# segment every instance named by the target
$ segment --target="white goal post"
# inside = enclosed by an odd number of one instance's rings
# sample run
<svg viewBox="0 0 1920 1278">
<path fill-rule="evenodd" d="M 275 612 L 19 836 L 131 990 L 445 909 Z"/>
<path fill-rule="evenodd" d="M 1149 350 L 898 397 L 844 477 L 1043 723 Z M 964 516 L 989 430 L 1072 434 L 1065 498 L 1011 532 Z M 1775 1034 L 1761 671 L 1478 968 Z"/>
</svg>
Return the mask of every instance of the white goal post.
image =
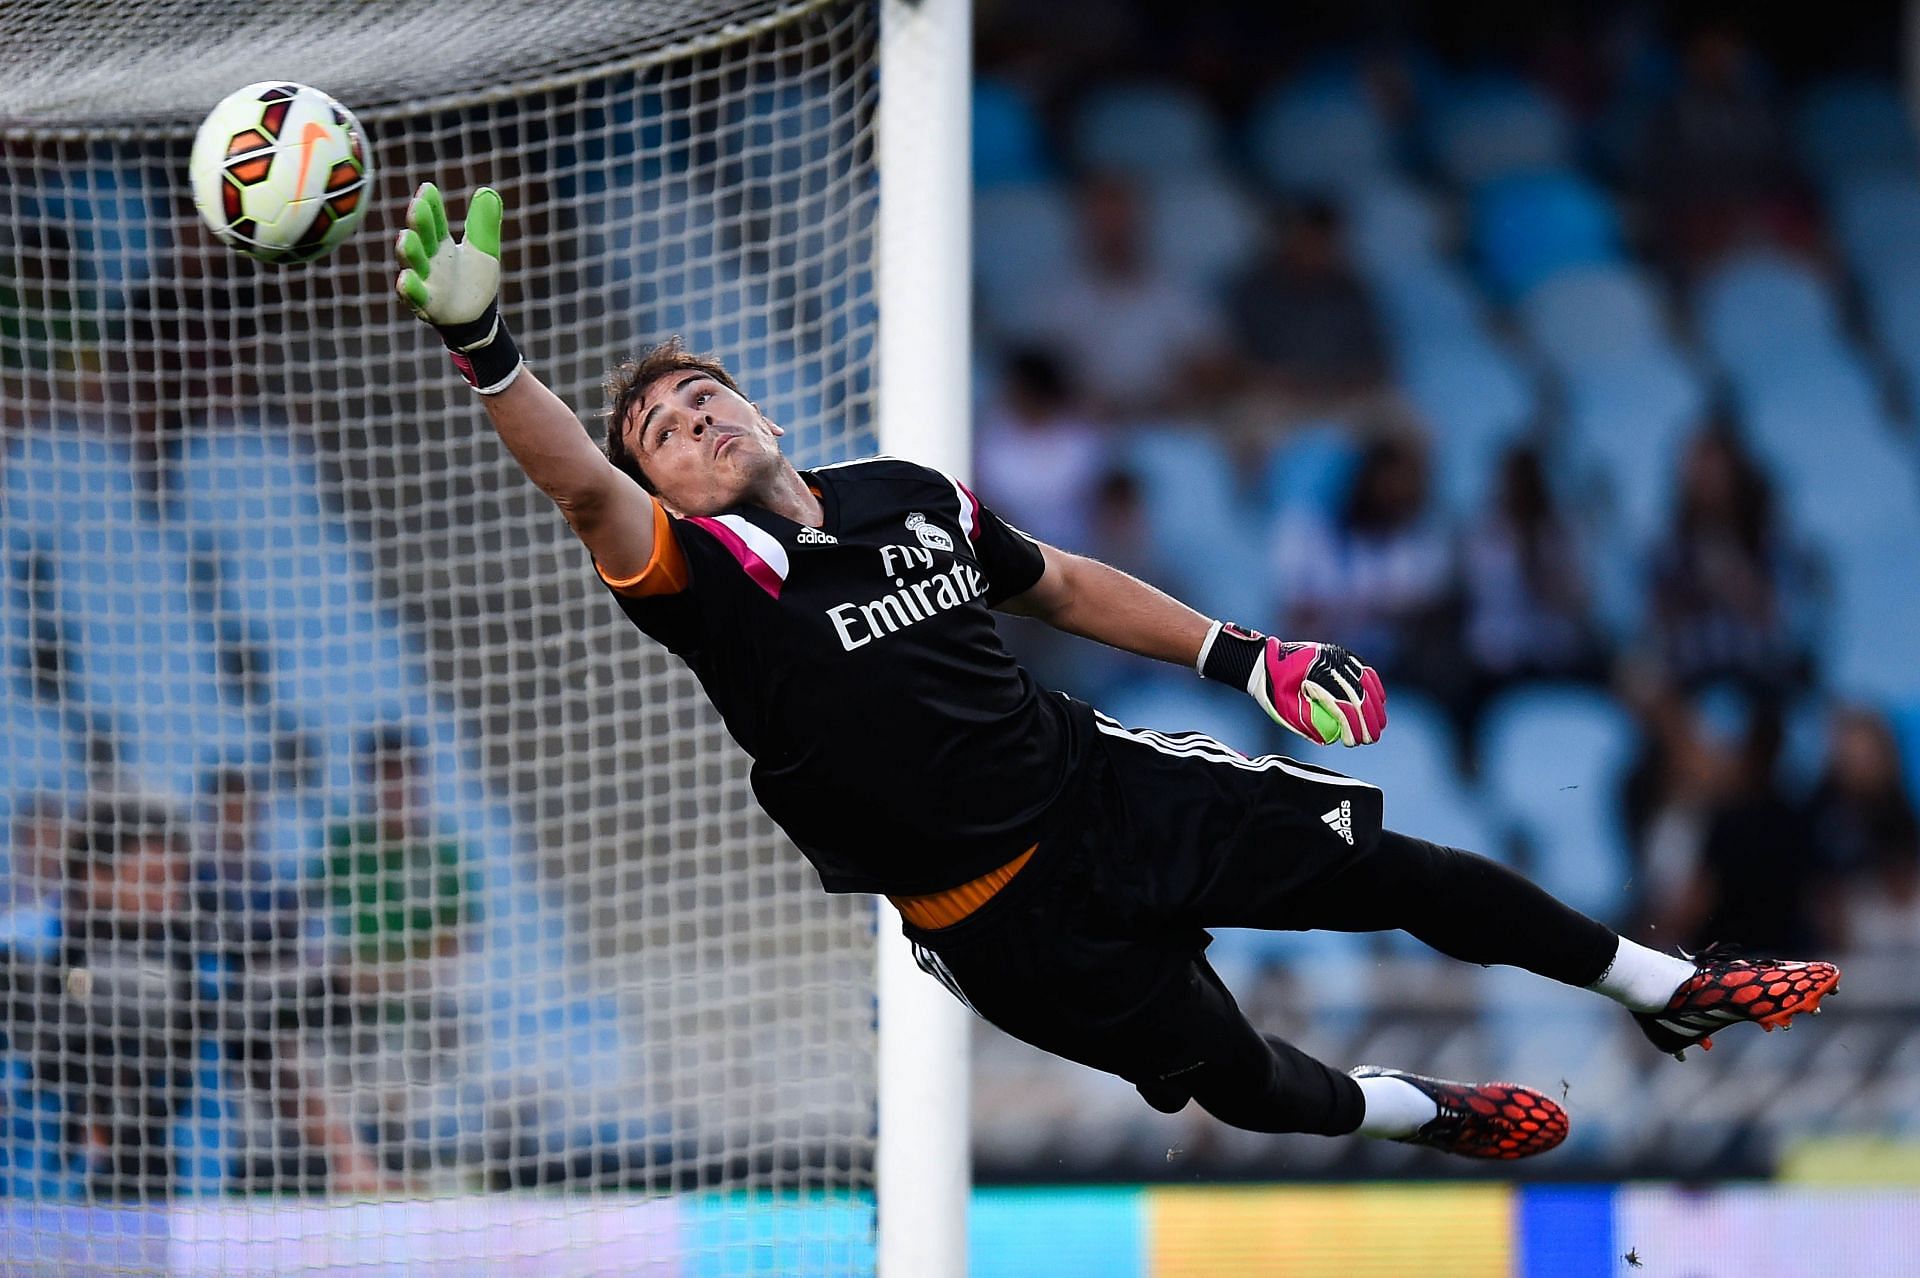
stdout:
<svg viewBox="0 0 1920 1278">
<path fill-rule="evenodd" d="M 881 33 L 882 103 L 878 150 L 882 189 L 879 213 L 879 435 L 883 449 L 970 478 L 970 142 L 971 20 L 969 0 L 885 0 Z M 930 990 L 888 908 L 882 904 L 877 982 L 879 1009 L 877 1174 L 880 1278 L 963 1278 L 967 1271 L 967 1206 L 970 1181 L 968 1016 L 958 1003 Z"/>
</svg>

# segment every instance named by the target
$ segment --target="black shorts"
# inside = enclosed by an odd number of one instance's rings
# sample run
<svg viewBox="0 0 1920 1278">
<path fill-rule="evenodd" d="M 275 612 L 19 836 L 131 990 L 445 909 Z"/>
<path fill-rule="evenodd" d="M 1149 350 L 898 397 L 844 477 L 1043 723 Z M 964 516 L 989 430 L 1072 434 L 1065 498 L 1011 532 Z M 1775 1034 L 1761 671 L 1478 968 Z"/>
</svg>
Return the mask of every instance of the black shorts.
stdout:
<svg viewBox="0 0 1920 1278">
<path fill-rule="evenodd" d="M 1021 873 L 984 906 L 959 924 L 933 931 L 905 926 L 922 964 L 985 1019 L 1032 1045 L 1150 1088 L 1254 1033 L 1205 959 L 1210 927 L 1313 928 L 1317 888 L 1375 846 L 1382 826 L 1382 792 L 1367 783 L 1277 755 L 1249 758 L 1201 734 L 1132 730 L 1099 715 L 1099 734 L 1071 803 Z"/>
</svg>

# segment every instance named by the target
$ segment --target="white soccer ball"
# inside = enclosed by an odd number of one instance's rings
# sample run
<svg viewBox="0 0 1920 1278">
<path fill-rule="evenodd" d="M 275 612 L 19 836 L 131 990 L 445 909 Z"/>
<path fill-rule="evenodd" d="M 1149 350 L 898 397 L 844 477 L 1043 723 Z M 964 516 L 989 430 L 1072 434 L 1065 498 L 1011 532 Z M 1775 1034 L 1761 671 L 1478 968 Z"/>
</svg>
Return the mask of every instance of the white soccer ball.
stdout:
<svg viewBox="0 0 1920 1278">
<path fill-rule="evenodd" d="M 236 250 L 268 263 L 307 262 L 327 254 L 351 234 L 363 214 L 373 166 L 363 132 L 350 111 L 323 91 L 291 82 L 267 81 L 240 88 L 215 106 L 198 130 L 190 157 L 189 175 L 196 207 L 213 234 Z"/>
</svg>

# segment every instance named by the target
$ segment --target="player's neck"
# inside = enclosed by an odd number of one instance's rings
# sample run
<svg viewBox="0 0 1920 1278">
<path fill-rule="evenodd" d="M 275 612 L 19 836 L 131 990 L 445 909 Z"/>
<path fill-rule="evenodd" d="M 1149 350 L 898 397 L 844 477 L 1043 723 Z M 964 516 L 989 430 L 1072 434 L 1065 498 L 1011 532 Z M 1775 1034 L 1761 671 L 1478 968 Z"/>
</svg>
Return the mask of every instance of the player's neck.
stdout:
<svg viewBox="0 0 1920 1278">
<path fill-rule="evenodd" d="M 752 497 L 752 503 L 799 524 L 818 528 L 824 523 L 824 506 L 790 462 L 786 463 L 769 480 L 766 488 Z"/>
</svg>

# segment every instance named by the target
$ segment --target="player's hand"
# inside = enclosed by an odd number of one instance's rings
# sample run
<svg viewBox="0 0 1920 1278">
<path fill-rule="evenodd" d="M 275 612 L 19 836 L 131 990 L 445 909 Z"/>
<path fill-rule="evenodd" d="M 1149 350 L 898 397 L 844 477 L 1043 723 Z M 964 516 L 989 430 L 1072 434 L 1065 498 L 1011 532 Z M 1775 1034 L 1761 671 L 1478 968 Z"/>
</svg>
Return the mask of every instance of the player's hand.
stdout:
<svg viewBox="0 0 1920 1278">
<path fill-rule="evenodd" d="M 1266 637 L 1257 679 L 1248 689 L 1268 715 L 1283 726 L 1319 744 L 1363 745 L 1375 742 L 1386 727 L 1386 695 L 1378 674 L 1343 647 L 1315 642 L 1289 643 Z"/>
<path fill-rule="evenodd" d="M 469 205 L 464 238 L 457 240 L 451 234 L 442 195 L 432 183 L 421 184 L 407 209 L 407 227 L 396 239 L 396 253 L 402 267 L 395 290 L 418 317 L 442 329 L 473 323 L 494 303 L 499 287 L 503 204 L 497 192 L 485 186 L 476 191 Z"/>
<path fill-rule="evenodd" d="M 1218 622 L 1206 641 L 1198 666 L 1203 676 L 1233 682 L 1245 689 L 1275 722 L 1317 744 L 1354 746 L 1374 743 L 1383 732 L 1387 721 L 1385 689 L 1377 673 L 1344 648 L 1317 642 L 1286 642 Z"/>
<path fill-rule="evenodd" d="M 450 230 L 442 197 L 433 183 L 422 183 L 408 207 L 406 228 L 396 239 L 396 253 L 402 267 L 395 290 L 414 313 L 435 326 L 463 377 L 483 395 L 498 394 L 512 384 L 523 367 L 522 359 L 498 312 L 503 204 L 497 192 L 482 186 L 469 203 L 464 237 L 456 241 Z"/>
</svg>

